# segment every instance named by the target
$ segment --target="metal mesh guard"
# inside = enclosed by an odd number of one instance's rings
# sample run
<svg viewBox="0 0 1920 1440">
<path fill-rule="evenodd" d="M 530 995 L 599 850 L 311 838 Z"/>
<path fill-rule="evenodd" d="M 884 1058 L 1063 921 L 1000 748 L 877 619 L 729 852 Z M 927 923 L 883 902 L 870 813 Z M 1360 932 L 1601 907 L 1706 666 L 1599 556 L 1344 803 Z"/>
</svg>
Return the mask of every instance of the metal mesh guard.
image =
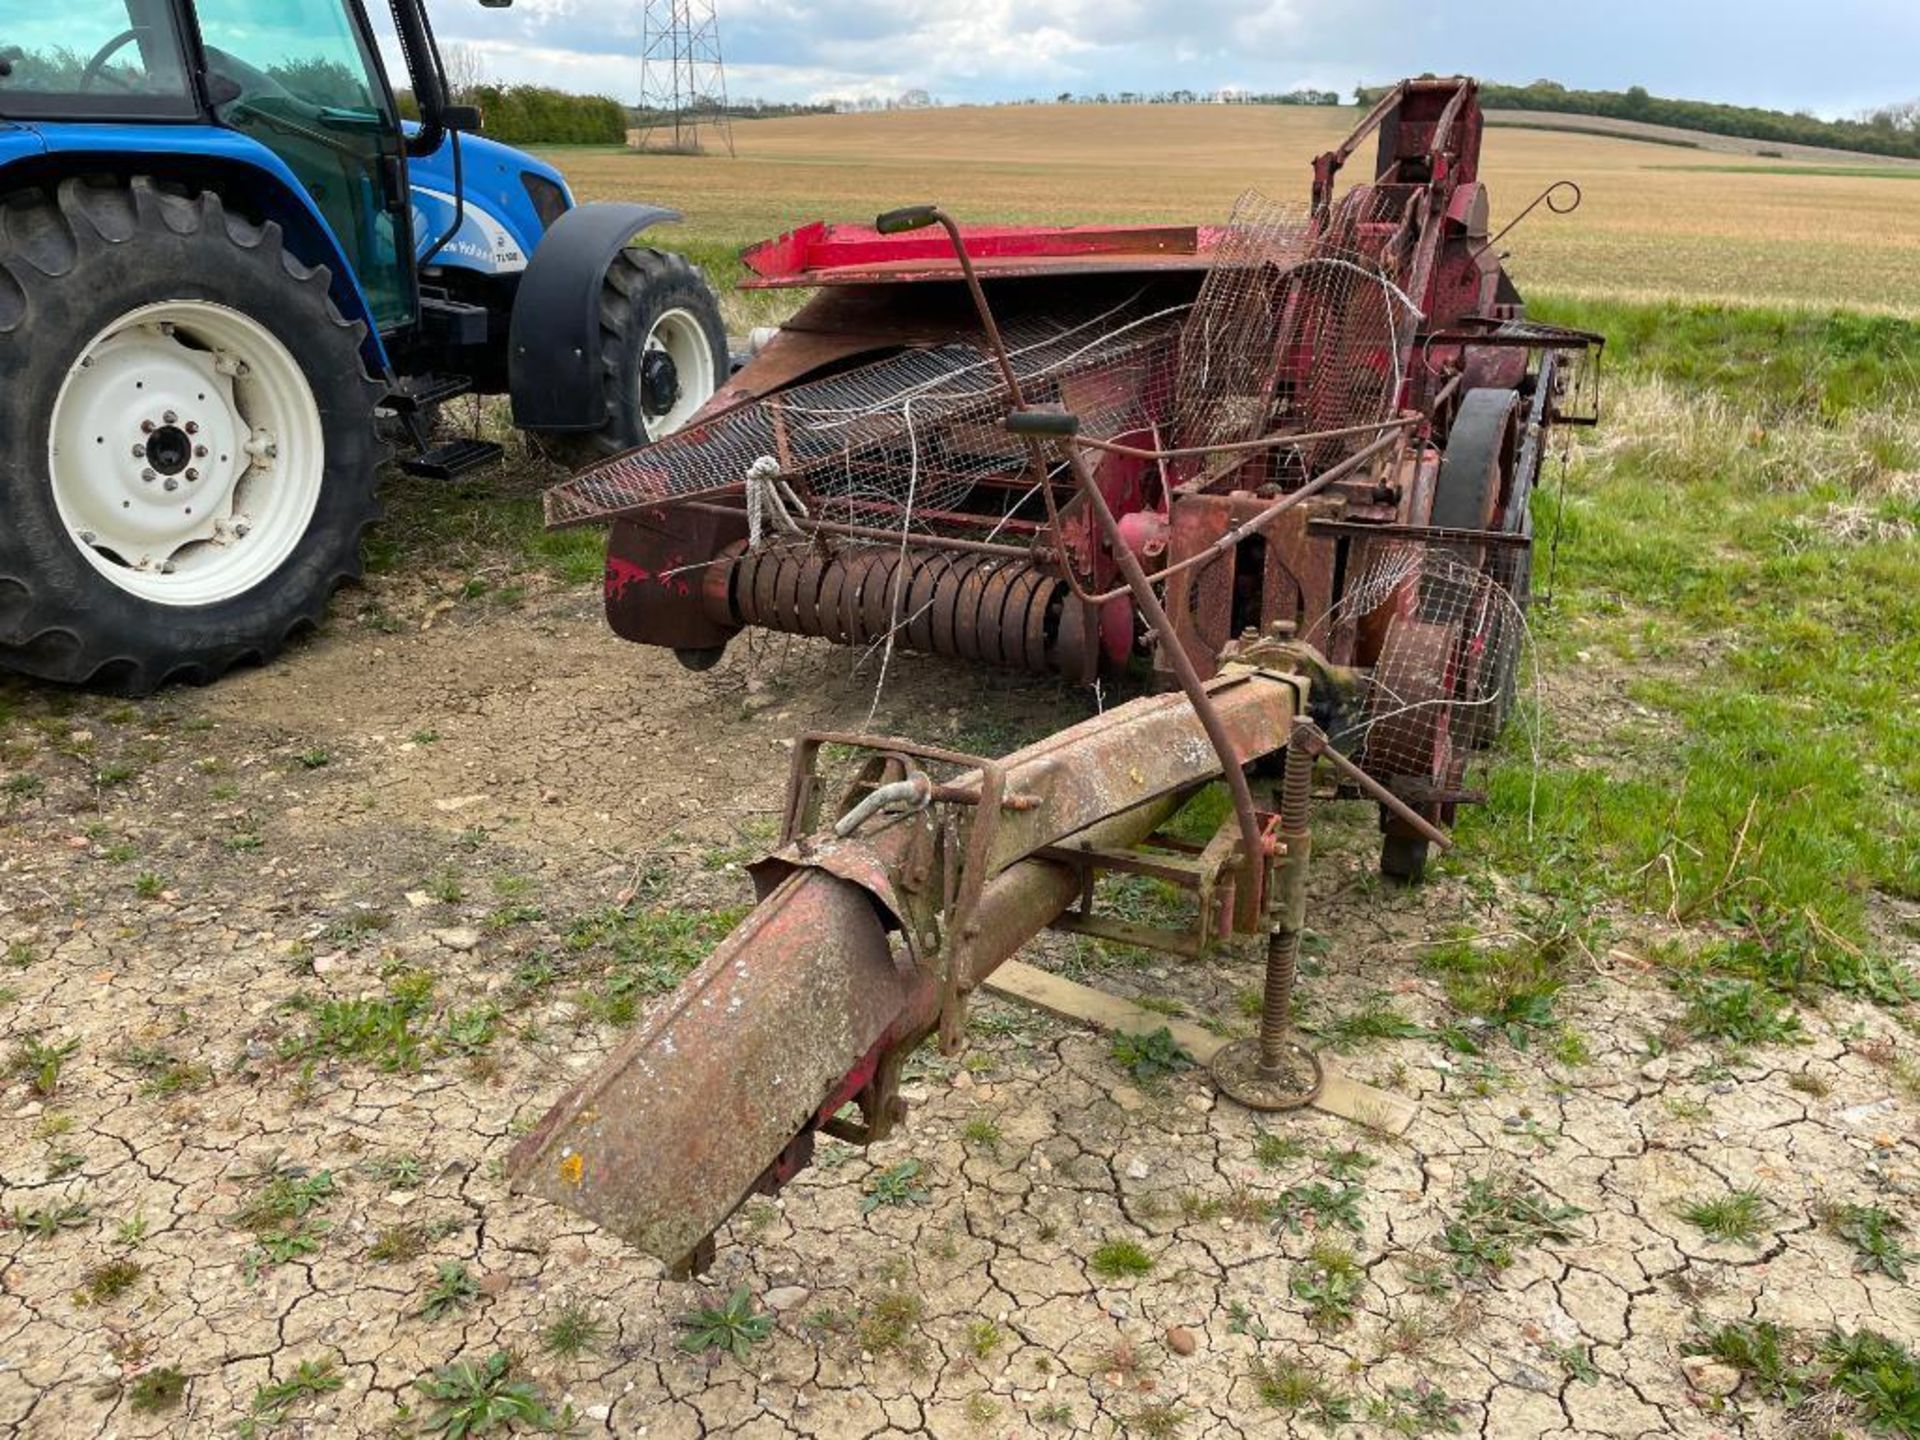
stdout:
<svg viewBox="0 0 1920 1440">
<path fill-rule="evenodd" d="M 1361 579 L 1343 598 L 1341 609 L 1354 620 L 1385 611 L 1389 617 L 1368 703 L 1357 726 L 1339 739 L 1344 749 L 1356 743 L 1358 760 L 1375 778 L 1456 786 L 1472 753 L 1493 743 L 1515 702 L 1526 635 L 1525 617 L 1509 592 L 1470 555 L 1444 544 L 1402 544 L 1381 547 Z"/>
</svg>

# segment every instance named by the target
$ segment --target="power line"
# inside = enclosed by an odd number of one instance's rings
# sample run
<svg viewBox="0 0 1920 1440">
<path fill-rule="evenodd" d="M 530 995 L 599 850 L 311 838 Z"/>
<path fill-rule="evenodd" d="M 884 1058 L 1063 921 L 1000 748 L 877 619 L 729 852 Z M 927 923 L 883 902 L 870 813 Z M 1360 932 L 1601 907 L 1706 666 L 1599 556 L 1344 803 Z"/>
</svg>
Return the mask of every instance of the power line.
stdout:
<svg viewBox="0 0 1920 1440">
<path fill-rule="evenodd" d="M 715 0 L 646 0 L 643 16 L 642 78 L 637 144 L 641 149 L 654 148 L 680 153 L 699 153 L 705 149 L 702 131 L 717 135 L 730 157 L 734 153 Z"/>
</svg>

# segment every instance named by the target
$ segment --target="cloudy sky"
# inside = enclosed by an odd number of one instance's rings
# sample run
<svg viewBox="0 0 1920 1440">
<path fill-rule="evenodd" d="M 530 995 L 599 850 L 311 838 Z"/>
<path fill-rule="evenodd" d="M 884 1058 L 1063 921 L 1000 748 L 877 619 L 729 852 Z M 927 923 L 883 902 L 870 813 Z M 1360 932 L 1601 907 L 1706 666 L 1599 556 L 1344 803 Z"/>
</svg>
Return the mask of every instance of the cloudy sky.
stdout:
<svg viewBox="0 0 1920 1440">
<path fill-rule="evenodd" d="M 1920 92 L 1920 0 L 1589 0 L 1571 5 L 1470 0 L 890 0 L 717 0 L 731 95 L 787 100 L 891 95 L 922 87 L 944 101 L 993 100 L 1100 90 L 1349 88 L 1428 70 L 1519 82 L 1545 77 L 1585 89 L 1643 85 L 1657 94 L 1847 115 Z M 491 79 L 536 81 L 634 99 L 639 94 L 642 0 L 516 0 L 512 11 L 481 9 L 476 0 L 429 0 L 442 43 L 461 42 L 479 51 Z"/>
</svg>

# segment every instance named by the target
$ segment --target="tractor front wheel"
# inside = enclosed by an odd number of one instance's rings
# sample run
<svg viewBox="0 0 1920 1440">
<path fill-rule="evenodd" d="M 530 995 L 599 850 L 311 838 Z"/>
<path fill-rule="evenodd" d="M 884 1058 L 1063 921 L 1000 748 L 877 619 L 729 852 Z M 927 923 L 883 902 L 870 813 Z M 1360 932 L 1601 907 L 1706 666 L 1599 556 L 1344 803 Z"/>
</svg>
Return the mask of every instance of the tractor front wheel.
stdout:
<svg viewBox="0 0 1920 1440">
<path fill-rule="evenodd" d="M 380 392 L 361 364 L 360 330 L 331 305 L 327 273 L 304 266 L 283 250 L 279 228 L 232 215 L 214 193 L 178 194 L 146 181 L 71 180 L 0 202 L 0 520 L 0 665 L 43 678 L 141 694 L 171 680 L 209 681 L 239 662 L 264 660 L 320 619 L 332 590 L 357 573 L 361 533 L 376 516 L 374 406 Z"/>
<path fill-rule="evenodd" d="M 548 432 L 541 437 L 567 464 L 580 465 L 659 440 L 684 425 L 729 377 L 727 335 L 716 298 L 698 270 L 679 255 L 630 245 L 616 256 L 604 276 L 600 303 L 601 377 L 607 418 L 598 429 L 584 432 Z"/>
</svg>

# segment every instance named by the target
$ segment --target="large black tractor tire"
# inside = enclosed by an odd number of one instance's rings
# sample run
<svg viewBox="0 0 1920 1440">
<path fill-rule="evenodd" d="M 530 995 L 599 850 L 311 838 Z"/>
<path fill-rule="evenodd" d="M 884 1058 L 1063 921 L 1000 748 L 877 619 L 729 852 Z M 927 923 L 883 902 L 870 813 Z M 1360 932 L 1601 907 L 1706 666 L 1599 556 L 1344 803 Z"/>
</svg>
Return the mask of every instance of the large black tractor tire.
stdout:
<svg viewBox="0 0 1920 1440">
<path fill-rule="evenodd" d="M 361 363 L 362 325 L 345 320 L 329 300 L 329 272 L 306 267 L 284 250 L 279 227 L 233 214 L 213 191 L 183 195 L 147 179 L 73 179 L 0 198 L 0 666 L 45 679 L 140 695 L 170 681 L 208 682 L 241 662 L 261 662 L 320 620 L 333 590 L 358 574 L 361 534 L 377 516 L 374 405 L 382 392 Z M 180 535 L 180 526 L 211 526 L 225 495 L 232 506 L 219 542 Z"/>
<path fill-rule="evenodd" d="M 600 302 L 601 382 L 606 402 L 606 420 L 595 431 L 541 432 L 540 441 L 555 458 L 575 467 L 650 443 L 682 424 L 729 378 L 728 340 L 717 299 L 697 268 L 678 254 L 629 245 L 616 256 L 603 279 Z"/>
</svg>

